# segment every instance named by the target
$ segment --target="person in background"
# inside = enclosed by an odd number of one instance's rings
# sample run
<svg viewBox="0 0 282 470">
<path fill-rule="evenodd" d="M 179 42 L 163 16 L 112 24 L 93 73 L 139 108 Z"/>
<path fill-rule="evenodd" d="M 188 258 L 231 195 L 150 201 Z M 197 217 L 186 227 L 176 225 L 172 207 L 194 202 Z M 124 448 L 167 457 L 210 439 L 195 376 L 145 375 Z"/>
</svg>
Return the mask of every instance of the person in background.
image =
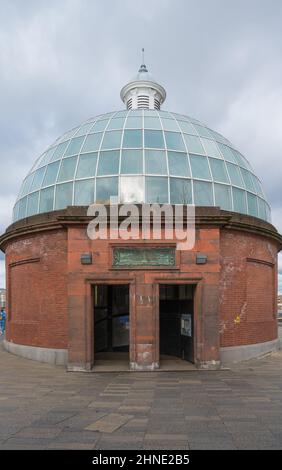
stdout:
<svg viewBox="0 0 282 470">
<path fill-rule="evenodd" d="M 4 308 L 1 308 L 0 315 L 0 334 L 3 335 L 4 335 L 5 331 L 6 323 L 6 313 Z"/>
</svg>

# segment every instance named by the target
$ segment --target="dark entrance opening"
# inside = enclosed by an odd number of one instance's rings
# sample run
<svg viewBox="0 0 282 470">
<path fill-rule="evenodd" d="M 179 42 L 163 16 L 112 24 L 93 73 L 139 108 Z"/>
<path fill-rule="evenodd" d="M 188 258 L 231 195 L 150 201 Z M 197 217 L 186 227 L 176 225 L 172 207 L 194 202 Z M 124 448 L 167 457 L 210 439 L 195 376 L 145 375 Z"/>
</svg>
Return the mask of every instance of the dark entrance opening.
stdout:
<svg viewBox="0 0 282 470">
<path fill-rule="evenodd" d="M 98 284 L 94 286 L 94 353 L 114 353 L 119 352 L 128 354 L 129 350 L 129 285 L 105 285 Z"/>
<path fill-rule="evenodd" d="M 180 285 L 176 284 L 160 285 L 160 355 L 176 356 L 187 361 L 194 362 L 194 336 L 193 332 L 194 328 L 194 286 L 187 284 Z"/>
</svg>

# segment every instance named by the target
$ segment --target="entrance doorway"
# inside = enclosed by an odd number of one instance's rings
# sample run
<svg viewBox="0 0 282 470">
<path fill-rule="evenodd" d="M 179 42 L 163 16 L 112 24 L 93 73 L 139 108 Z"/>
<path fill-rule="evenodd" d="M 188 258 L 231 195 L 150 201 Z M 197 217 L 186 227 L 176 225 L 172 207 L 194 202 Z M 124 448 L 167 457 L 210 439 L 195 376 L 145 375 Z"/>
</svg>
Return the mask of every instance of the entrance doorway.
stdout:
<svg viewBox="0 0 282 470">
<path fill-rule="evenodd" d="M 98 284 L 93 286 L 94 292 L 94 342 L 95 364 L 99 360 L 113 360 L 126 361 L 128 367 L 129 355 L 129 285 L 114 285 Z"/>
<path fill-rule="evenodd" d="M 194 336 L 193 332 L 194 328 L 194 286 L 187 284 L 167 284 L 159 286 L 160 292 L 159 319 L 160 317 L 160 355 L 173 356 L 183 359 L 190 362 L 194 362 Z"/>
</svg>

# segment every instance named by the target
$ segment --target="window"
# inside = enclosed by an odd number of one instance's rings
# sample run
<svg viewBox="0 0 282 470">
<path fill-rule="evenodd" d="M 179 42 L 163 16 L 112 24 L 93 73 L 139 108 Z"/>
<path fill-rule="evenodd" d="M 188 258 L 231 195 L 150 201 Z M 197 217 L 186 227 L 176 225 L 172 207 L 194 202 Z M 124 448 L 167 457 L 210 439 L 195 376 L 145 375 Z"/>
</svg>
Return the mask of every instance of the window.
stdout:
<svg viewBox="0 0 282 470">
<path fill-rule="evenodd" d="M 194 128 L 190 122 L 186 121 L 180 121 L 179 119 L 178 123 L 182 131 L 182 132 L 190 134 L 196 134 L 195 128 Z"/>
<path fill-rule="evenodd" d="M 186 153 L 174 152 L 168 151 L 169 174 L 175 176 L 190 176 L 190 172 L 188 160 L 188 157 Z"/>
<path fill-rule="evenodd" d="M 156 131 L 146 130 L 144 131 L 145 137 L 145 147 L 150 148 L 156 148 L 163 149 L 165 148 L 163 135 L 162 131 Z"/>
<path fill-rule="evenodd" d="M 163 126 L 164 130 L 169 131 L 177 131 L 179 134 L 179 128 L 176 121 L 173 119 L 169 119 L 163 118 L 162 121 Z"/>
<path fill-rule="evenodd" d="M 192 204 L 192 200 L 191 181 L 187 179 L 177 178 L 170 178 L 170 203 L 173 204 Z"/>
<path fill-rule="evenodd" d="M 36 192 L 28 196 L 27 207 L 27 212 L 26 217 L 31 216 L 38 213 L 38 207 L 39 191 Z"/>
<path fill-rule="evenodd" d="M 43 167 L 41 168 L 35 172 L 35 173 L 30 189 L 30 191 L 33 191 L 38 189 L 41 187 L 45 172 L 46 168 L 47 167 Z"/>
<path fill-rule="evenodd" d="M 145 153 L 145 173 L 160 174 L 167 174 L 166 154 L 165 151 L 157 150 L 146 150 Z"/>
<path fill-rule="evenodd" d="M 68 205 L 72 205 L 72 204 L 73 183 L 63 183 L 65 184 L 60 184 L 56 186 L 55 209 L 56 210 L 63 209 L 67 207 Z"/>
<path fill-rule="evenodd" d="M 108 122 L 108 119 L 103 119 L 105 120 L 100 120 L 96 121 L 90 131 L 92 135 L 92 133 L 95 133 L 100 132 L 100 134 L 102 130 L 103 132 L 107 126 Z"/>
<path fill-rule="evenodd" d="M 221 209 L 230 211 L 232 207 L 231 202 L 231 192 L 230 187 L 225 185 L 216 184 L 214 185 L 215 191 L 215 205 L 220 207 Z"/>
<path fill-rule="evenodd" d="M 215 141 L 209 139 L 203 138 L 201 138 L 201 140 L 204 145 L 207 155 L 211 156 L 212 157 L 222 158 L 218 147 Z"/>
<path fill-rule="evenodd" d="M 112 118 L 109 122 L 109 126 L 108 124 L 107 130 L 114 129 L 122 129 L 124 125 L 124 121 L 125 119 L 121 117 L 117 118 Z"/>
<path fill-rule="evenodd" d="M 236 160 L 232 151 L 231 148 L 221 143 L 218 143 L 218 145 L 225 159 L 232 162 L 233 163 L 237 163 L 237 160 Z"/>
<path fill-rule="evenodd" d="M 54 161 L 61 158 L 64 153 L 66 148 L 69 143 L 69 141 L 65 141 L 67 142 L 62 142 L 62 143 L 58 145 L 52 157 L 52 161 Z"/>
<path fill-rule="evenodd" d="M 191 164 L 192 174 L 194 178 L 205 179 L 210 180 L 211 178 L 207 157 L 205 157 L 197 155 L 190 155 L 190 160 Z"/>
<path fill-rule="evenodd" d="M 127 203 L 144 202 L 144 178 L 141 176 L 122 176 L 120 179 L 120 203 Z"/>
<path fill-rule="evenodd" d="M 26 211 L 27 201 L 27 197 L 25 197 L 19 201 L 19 207 L 18 218 L 21 219 L 25 217 L 26 217 Z"/>
<path fill-rule="evenodd" d="M 185 134 L 184 133 L 184 138 L 186 143 L 187 149 L 189 152 L 190 153 L 196 153 L 205 154 L 205 152 L 201 142 L 200 138 L 196 136 Z"/>
<path fill-rule="evenodd" d="M 88 205 L 94 202 L 94 179 L 87 179 L 89 180 L 84 180 L 75 182 L 74 203 L 76 205 Z"/>
<path fill-rule="evenodd" d="M 58 182 L 66 181 L 74 179 L 74 175 L 76 167 L 77 160 L 77 156 L 75 157 L 70 157 L 66 159 L 62 160 L 61 168 L 60 169 L 58 178 Z"/>
<path fill-rule="evenodd" d="M 113 197 L 117 197 L 118 195 L 118 177 L 110 177 L 108 178 L 96 178 L 96 202 L 110 202 L 110 198 Z"/>
<path fill-rule="evenodd" d="M 44 212 L 48 212 L 53 210 L 54 194 L 54 186 L 41 190 L 40 195 L 40 200 L 39 211 L 40 213 Z"/>
<path fill-rule="evenodd" d="M 93 124 L 93 122 L 89 122 L 91 123 L 87 123 L 81 126 L 81 127 L 76 134 L 75 137 L 76 139 L 79 136 L 83 136 L 88 133 L 88 132 L 92 126 Z"/>
<path fill-rule="evenodd" d="M 78 154 L 81 148 L 84 138 L 85 137 L 78 137 L 71 140 L 69 145 L 66 151 L 65 156 L 73 155 Z"/>
<path fill-rule="evenodd" d="M 172 150 L 177 150 L 184 151 L 186 150 L 184 144 L 181 133 L 171 132 L 165 132 L 165 134 L 167 149 Z"/>
<path fill-rule="evenodd" d="M 230 178 L 232 184 L 237 186 L 244 187 L 242 176 L 240 171 L 239 167 L 228 162 L 226 162 L 227 167 Z"/>
<path fill-rule="evenodd" d="M 143 141 L 142 130 L 126 130 L 124 131 L 123 144 L 123 148 L 142 148 L 143 146 Z"/>
<path fill-rule="evenodd" d="M 233 199 L 234 211 L 236 212 L 243 213 L 243 214 L 247 213 L 246 198 L 246 192 L 244 191 L 233 187 L 232 189 L 233 195 Z"/>
<path fill-rule="evenodd" d="M 141 150 L 122 150 L 121 161 L 121 173 L 124 174 L 134 174 L 143 173 L 143 151 Z"/>
<path fill-rule="evenodd" d="M 242 168 L 241 167 L 241 171 L 244 182 L 247 190 L 255 192 L 255 189 L 251 173 L 248 171 Z"/>
<path fill-rule="evenodd" d="M 121 138 L 122 132 L 120 131 L 110 131 L 105 133 L 102 144 L 102 149 L 109 149 L 120 148 Z"/>
<path fill-rule="evenodd" d="M 119 156 L 120 152 L 118 150 L 114 151 L 108 151 L 100 152 L 98 163 L 98 167 L 97 174 L 98 176 L 107 175 L 118 174 L 119 170 Z"/>
<path fill-rule="evenodd" d="M 76 178 L 80 178 L 91 177 L 95 176 L 97 159 L 97 153 L 87 153 L 89 154 L 84 154 L 80 155 L 77 171 L 76 176 Z"/>
<path fill-rule="evenodd" d="M 149 203 L 168 203 L 168 182 L 167 178 L 157 177 L 146 177 L 146 202 Z"/>
<path fill-rule="evenodd" d="M 56 180 L 60 163 L 58 160 L 57 162 L 49 164 L 47 167 L 42 187 L 43 186 L 48 186 L 54 184 Z"/>
<path fill-rule="evenodd" d="M 258 212 L 257 197 L 252 194 L 248 193 L 247 194 L 248 210 L 248 214 L 256 217 L 258 216 Z"/>
<path fill-rule="evenodd" d="M 229 182 L 226 171 L 224 161 L 211 158 L 209 160 L 211 168 L 211 170 L 213 178 L 215 181 L 224 182 L 228 183 Z"/>
<path fill-rule="evenodd" d="M 103 134 L 102 133 L 99 133 L 95 134 L 91 134 L 87 136 L 84 144 L 82 150 L 82 152 L 86 152 L 95 151 L 99 150 L 101 139 Z"/>
<path fill-rule="evenodd" d="M 125 128 L 142 128 L 142 117 L 140 116 L 129 116 L 126 121 Z"/>
<path fill-rule="evenodd" d="M 212 184 L 207 182 L 196 181 L 195 180 L 193 184 L 194 188 L 194 203 L 195 205 L 204 206 L 211 206 L 213 205 Z"/>
<path fill-rule="evenodd" d="M 161 120 L 157 117 L 155 117 L 145 116 L 144 121 L 144 127 L 147 128 L 158 129 L 162 129 L 160 121 Z"/>
</svg>

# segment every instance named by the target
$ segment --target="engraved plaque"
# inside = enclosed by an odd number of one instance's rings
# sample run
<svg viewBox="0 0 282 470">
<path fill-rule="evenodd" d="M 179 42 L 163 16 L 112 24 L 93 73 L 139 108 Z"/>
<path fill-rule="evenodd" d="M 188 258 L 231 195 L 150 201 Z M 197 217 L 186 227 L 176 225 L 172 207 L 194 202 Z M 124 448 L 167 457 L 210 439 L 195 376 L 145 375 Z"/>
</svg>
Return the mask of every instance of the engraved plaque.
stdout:
<svg viewBox="0 0 282 470">
<path fill-rule="evenodd" d="M 136 247 L 128 248 L 119 248 L 113 248 L 113 267 L 128 267 L 135 266 L 139 267 L 154 266 L 175 266 L 175 249 L 170 247 L 158 247 L 134 248 Z"/>
</svg>

